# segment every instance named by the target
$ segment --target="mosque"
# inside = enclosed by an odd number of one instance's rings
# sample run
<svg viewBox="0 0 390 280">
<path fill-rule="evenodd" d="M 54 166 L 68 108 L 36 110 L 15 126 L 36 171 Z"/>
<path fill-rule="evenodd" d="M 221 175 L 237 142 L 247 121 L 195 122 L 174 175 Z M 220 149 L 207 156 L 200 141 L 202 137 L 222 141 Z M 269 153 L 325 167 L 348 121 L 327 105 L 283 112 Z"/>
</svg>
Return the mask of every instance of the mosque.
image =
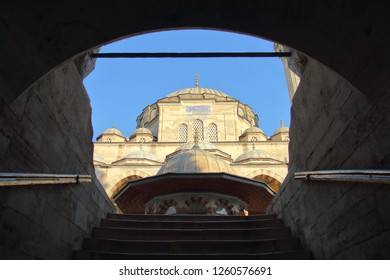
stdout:
<svg viewBox="0 0 390 280">
<path fill-rule="evenodd" d="M 94 145 L 94 165 L 97 176 L 119 211 L 126 213 L 151 214 L 169 214 L 182 213 L 244 215 L 265 212 L 266 207 L 278 190 L 288 171 L 288 159 L 289 129 L 282 124 L 272 135 L 268 136 L 260 129 L 258 117 L 249 106 L 219 90 L 200 87 L 197 75 L 195 87 L 182 89 L 169 94 L 146 107 L 137 118 L 137 127 L 129 137 L 124 136 L 118 128 L 109 128 L 99 135 Z"/>
</svg>

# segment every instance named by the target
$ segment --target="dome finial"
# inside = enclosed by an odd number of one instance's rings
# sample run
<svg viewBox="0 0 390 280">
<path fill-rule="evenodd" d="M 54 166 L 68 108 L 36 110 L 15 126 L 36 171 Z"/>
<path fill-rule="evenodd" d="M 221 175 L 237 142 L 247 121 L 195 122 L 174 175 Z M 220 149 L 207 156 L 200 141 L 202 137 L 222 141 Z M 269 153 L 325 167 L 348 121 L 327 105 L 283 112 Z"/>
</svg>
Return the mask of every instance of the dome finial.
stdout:
<svg viewBox="0 0 390 280">
<path fill-rule="evenodd" d="M 283 119 L 280 120 L 281 127 L 284 127 Z"/>
<path fill-rule="evenodd" d="M 196 80 L 195 83 L 195 87 L 198 88 L 199 86 L 199 76 L 197 73 L 195 76 Z"/>
</svg>

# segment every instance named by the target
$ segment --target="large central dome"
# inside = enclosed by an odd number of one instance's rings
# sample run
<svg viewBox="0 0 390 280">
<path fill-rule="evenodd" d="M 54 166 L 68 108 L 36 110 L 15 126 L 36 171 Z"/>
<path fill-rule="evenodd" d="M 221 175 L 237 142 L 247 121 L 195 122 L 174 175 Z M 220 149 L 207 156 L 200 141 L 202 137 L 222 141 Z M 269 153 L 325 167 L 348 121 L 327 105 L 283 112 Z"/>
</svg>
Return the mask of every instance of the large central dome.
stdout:
<svg viewBox="0 0 390 280">
<path fill-rule="evenodd" d="M 206 88 L 199 87 L 199 77 L 197 73 L 196 76 L 195 87 L 178 90 L 166 96 L 167 97 L 176 97 L 182 95 L 198 95 L 211 94 L 216 96 L 225 97 L 229 97 L 228 95 L 220 91 L 214 89 Z"/>
<path fill-rule="evenodd" d="M 193 95 L 212 94 L 217 96 L 228 97 L 230 96 L 220 91 L 214 89 L 197 87 L 192 87 L 194 88 L 187 88 L 179 90 L 176 91 L 166 96 L 167 97 L 175 97 L 181 95 L 189 94 Z"/>
</svg>

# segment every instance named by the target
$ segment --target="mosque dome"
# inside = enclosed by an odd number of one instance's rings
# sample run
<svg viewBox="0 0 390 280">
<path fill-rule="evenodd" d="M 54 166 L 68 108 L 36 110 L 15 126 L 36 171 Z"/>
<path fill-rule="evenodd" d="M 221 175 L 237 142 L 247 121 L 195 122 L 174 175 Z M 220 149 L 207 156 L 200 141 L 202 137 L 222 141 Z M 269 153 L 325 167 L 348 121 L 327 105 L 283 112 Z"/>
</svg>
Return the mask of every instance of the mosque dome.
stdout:
<svg viewBox="0 0 390 280">
<path fill-rule="evenodd" d="M 253 160 L 260 159 L 274 159 L 274 157 L 267 153 L 261 150 L 252 149 L 240 155 L 235 161 L 235 163 L 242 162 L 251 159 L 255 159 Z"/>
<path fill-rule="evenodd" d="M 280 123 L 281 124 L 280 128 L 279 128 L 274 132 L 274 136 L 275 135 L 279 133 L 289 133 L 289 128 L 284 126 L 283 120 L 281 120 Z"/>
<path fill-rule="evenodd" d="M 251 127 L 250 127 L 246 129 L 243 133 L 243 134 L 248 133 L 260 133 L 264 134 L 264 132 L 258 127 L 253 127 L 255 126 Z"/>
<path fill-rule="evenodd" d="M 179 90 L 176 91 L 166 96 L 167 97 L 175 97 L 181 95 L 189 94 L 191 95 L 195 95 L 210 94 L 223 97 L 229 97 L 228 95 L 218 90 L 213 89 L 209 88 L 194 87 L 192 88 L 187 88 Z"/>
<path fill-rule="evenodd" d="M 218 149 L 215 145 L 207 141 L 199 140 L 198 142 L 198 146 L 202 149 L 205 150 L 214 150 Z M 184 150 L 188 150 L 193 148 L 195 144 L 195 142 L 194 141 L 190 141 L 185 143 L 176 149 L 175 151 Z"/>
<path fill-rule="evenodd" d="M 122 132 L 119 130 L 115 128 L 110 128 L 106 130 L 102 133 L 102 135 L 105 134 L 117 134 L 115 135 L 123 136 Z"/>
<path fill-rule="evenodd" d="M 148 128 L 140 127 L 142 128 L 137 128 L 133 133 L 132 135 L 143 133 L 144 134 L 148 134 L 152 135 L 151 129 L 150 131 Z"/>
<path fill-rule="evenodd" d="M 266 141 L 267 139 L 267 137 L 263 131 L 258 127 L 253 126 L 244 130 L 244 131 L 239 138 L 240 141 Z"/>
<path fill-rule="evenodd" d="M 140 151 L 134 151 L 125 156 L 124 159 L 146 159 L 154 161 L 158 161 L 158 160 L 155 155 L 147 151 L 143 150 L 138 150 Z"/>
<path fill-rule="evenodd" d="M 130 135 L 129 140 L 131 142 L 149 142 L 153 140 L 153 136 L 152 131 L 147 128 L 143 127 L 139 127 L 141 128 L 138 128 Z"/>
<path fill-rule="evenodd" d="M 289 141 L 289 128 L 284 126 L 283 121 L 281 121 L 281 127 L 277 129 L 271 137 L 271 140 L 278 141 Z"/>
<path fill-rule="evenodd" d="M 233 167 L 230 166 L 230 164 L 207 152 L 203 150 L 196 144 L 192 149 L 184 153 L 179 154 L 169 159 L 161 168 L 158 172 L 157 175 L 168 173 L 222 173 L 237 174 Z"/>
<path fill-rule="evenodd" d="M 228 95 L 218 90 L 213 89 L 209 88 L 205 88 L 199 87 L 199 77 L 197 74 L 196 77 L 195 87 L 178 90 L 172 93 L 167 95 L 166 97 L 178 97 L 181 95 L 198 95 L 200 96 L 205 94 L 209 94 L 221 97 L 229 97 Z"/>
<path fill-rule="evenodd" d="M 274 134 L 283 133 L 283 132 L 288 133 L 289 132 L 289 128 L 284 126 L 281 127 L 274 132 Z"/>
</svg>

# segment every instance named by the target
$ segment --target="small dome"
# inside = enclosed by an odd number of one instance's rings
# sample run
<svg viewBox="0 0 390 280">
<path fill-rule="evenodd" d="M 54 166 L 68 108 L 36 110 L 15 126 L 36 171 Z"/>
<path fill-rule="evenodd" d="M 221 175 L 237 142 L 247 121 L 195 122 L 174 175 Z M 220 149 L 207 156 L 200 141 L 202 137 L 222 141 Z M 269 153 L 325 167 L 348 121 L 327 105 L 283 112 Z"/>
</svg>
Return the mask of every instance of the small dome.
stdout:
<svg viewBox="0 0 390 280">
<path fill-rule="evenodd" d="M 249 127 L 251 128 L 247 128 L 243 133 L 243 134 L 248 133 L 260 133 L 264 134 L 264 132 L 258 127 Z"/>
<path fill-rule="evenodd" d="M 140 133 L 144 134 L 148 134 L 152 135 L 152 133 L 148 128 L 140 127 L 142 128 L 137 128 L 133 133 L 132 135 L 134 135 L 139 133 L 142 134 Z"/>
<path fill-rule="evenodd" d="M 154 161 L 158 161 L 158 160 L 155 155 L 147 151 L 143 150 L 138 150 L 140 151 L 134 151 L 125 156 L 124 159 L 146 159 Z"/>
<path fill-rule="evenodd" d="M 228 97 L 230 97 L 228 95 L 220 91 L 214 89 L 197 87 L 192 87 L 194 88 L 187 88 L 176 91 L 166 96 L 167 97 L 173 97 L 186 94 L 198 95 L 207 94 L 212 94 L 217 96 Z"/>
<path fill-rule="evenodd" d="M 168 173 L 220 173 L 222 172 L 232 174 L 236 174 L 235 170 L 229 164 L 215 156 L 203 150 L 198 146 L 194 146 L 192 149 L 184 153 L 175 156 L 169 159 L 161 168 L 158 172 L 157 175 Z"/>
<path fill-rule="evenodd" d="M 252 149 L 239 156 L 235 161 L 236 163 L 239 162 L 249 159 L 274 159 L 274 157 L 267 153 L 261 150 L 258 150 Z"/>
<path fill-rule="evenodd" d="M 286 132 L 284 133 L 289 133 L 289 128 L 284 126 L 281 127 L 274 132 L 274 135 L 279 133 Z"/>
<path fill-rule="evenodd" d="M 200 140 L 202 141 L 198 141 L 198 145 L 201 149 L 206 150 L 213 150 L 218 149 L 215 145 L 209 142 Z M 195 144 L 195 142 L 194 141 L 190 141 L 186 143 L 185 143 L 175 150 L 175 151 L 184 150 L 188 150 L 193 148 Z"/>
<path fill-rule="evenodd" d="M 115 128 L 110 128 L 106 130 L 102 133 L 102 135 L 105 134 L 117 134 L 115 135 L 123 136 L 122 132 L 119 130 Z"/>
</svg>

